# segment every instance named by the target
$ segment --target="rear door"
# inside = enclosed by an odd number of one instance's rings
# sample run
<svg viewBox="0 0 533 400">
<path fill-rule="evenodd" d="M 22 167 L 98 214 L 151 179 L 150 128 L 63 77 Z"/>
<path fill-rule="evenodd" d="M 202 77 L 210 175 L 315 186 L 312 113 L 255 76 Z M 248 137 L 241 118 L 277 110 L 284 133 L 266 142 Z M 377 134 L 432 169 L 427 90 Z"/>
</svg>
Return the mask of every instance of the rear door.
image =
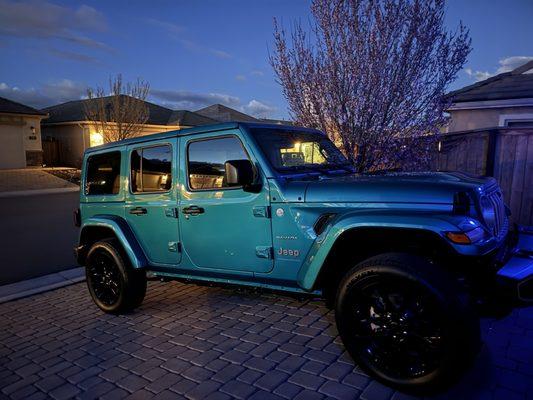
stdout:
<svg viewBox="0 0 533 400">
<path fill-rule="evenodd" d="M 177 199 L 177 161 L 178 157 L 177 140 L 173 140 L 132 145 L 128 147 L 129 187 L 125 215 L 151 264 L 177 265 L 181 260 L 179 237 Z"/>
</svg>

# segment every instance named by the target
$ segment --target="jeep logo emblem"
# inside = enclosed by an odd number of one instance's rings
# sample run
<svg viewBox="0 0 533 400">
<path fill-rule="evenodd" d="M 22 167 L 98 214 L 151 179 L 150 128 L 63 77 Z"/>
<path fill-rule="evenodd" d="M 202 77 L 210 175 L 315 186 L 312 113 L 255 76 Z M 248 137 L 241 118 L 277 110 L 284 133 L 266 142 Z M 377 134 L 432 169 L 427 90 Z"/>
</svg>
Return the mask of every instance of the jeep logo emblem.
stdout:
<svg viewBox="0 0 533 400">
<path fill-rule="evenodd" d="M 299 257 L 299 250 L 287 249 L 279 248 L 277 253 L 281 256 L 298 257 Z"/>
</svg>

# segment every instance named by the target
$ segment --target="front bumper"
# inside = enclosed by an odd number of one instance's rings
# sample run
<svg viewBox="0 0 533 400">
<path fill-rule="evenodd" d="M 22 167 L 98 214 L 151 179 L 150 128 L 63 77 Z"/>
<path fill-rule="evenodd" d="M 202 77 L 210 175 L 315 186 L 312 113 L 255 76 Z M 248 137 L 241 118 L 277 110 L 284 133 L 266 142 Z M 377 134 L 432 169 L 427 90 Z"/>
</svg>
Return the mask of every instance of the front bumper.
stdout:
<svg viewBox="0 0 533 400">
<path fill-rule="evenodd" d="M 518 230 L 518 236 L 516 245 L 512 250 L 510 258 L 507 261 L 497 272 L 497 282 L 507 294 L 513 298 L 523 302 L 533 303 L 533 229 L 521 227 Z"/>
</svg>

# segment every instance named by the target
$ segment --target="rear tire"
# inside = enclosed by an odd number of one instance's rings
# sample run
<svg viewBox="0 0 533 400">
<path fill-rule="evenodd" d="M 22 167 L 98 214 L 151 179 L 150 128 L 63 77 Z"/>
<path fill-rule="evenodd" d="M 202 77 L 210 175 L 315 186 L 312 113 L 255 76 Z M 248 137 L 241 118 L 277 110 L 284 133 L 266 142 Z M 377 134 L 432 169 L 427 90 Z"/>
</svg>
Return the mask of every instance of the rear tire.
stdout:
<svg viewBox="0 0 533 400">
<path fill-rule="evenodd" d="M 340 283 L 335 306 L 336 321 L 339 333 L 347 350 L 357 364 L 368 373 L 389 386 L 416 393 L 429 393 L 441 390 L 456 380 L 473 361 L 481 346 L 479 323 L 478 317 L 472 310 L 459 285 L 450 275 L 428 260 L 418 256 L 399 253 L 386 253 L 367 259 L 348 271 Z"/>
<path fill-rule="evenodd" d="M 86 270 L 86 279 L 88 288 L 93 300 L 98 307 L 105 312 L 115 314 L 132 310 L 141 304 L 145 296 L 147 284 L 146 276 L 146 272 L 142 270 L 133 269 L 130 265 L 120 246 L 119 242 L 115 239 L 106 239 L 93 244 L 89 250 L 87 255 Z"/>
</svg>

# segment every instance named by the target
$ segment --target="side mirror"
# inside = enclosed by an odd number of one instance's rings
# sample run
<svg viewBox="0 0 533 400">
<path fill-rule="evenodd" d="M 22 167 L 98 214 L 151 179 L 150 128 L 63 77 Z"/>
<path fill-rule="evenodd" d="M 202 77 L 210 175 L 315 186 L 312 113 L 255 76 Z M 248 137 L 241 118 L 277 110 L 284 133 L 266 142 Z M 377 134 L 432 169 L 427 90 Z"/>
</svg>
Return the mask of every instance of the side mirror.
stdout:
<svg viewBox="0 0 533 400">
<path fill-rule="evenodd" d="M 259 188 L 260 190 L 260 184 L 255 183 L 255 172 L 252 163 L 246 159 L 239 160 L 229 160 L 225 162 L 225 173 L 224 178 L 227 186 L 231 187 L 234 186 L 242 186 L 245 191 L 255 192 Z"/>
</svg>

